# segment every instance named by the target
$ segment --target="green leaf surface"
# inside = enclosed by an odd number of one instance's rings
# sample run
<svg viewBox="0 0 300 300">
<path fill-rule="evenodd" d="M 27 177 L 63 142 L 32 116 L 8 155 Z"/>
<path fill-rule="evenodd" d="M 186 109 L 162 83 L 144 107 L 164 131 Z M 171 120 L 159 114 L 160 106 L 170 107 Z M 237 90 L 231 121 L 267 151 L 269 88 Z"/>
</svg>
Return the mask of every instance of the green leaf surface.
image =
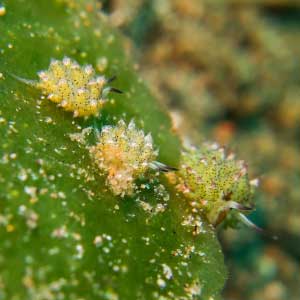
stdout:
<svg viewBox="0 0 300 300">
<path fill-rule="evenodd" d="M 114 197 L 105 185 L 105 179 L 94 166 L 85 147 L 70 139 L 70 134 L 77 133 L 89 126 L 96 126 L 100 130 L 103 125 L 114 124 L 121 118 L 129 122 L 132 118 L 146 133 L 151 132 L 156 146 L 159 150 L 159 161 L 175 167 L 178 163 L 181 142 L 171 131 L 170 119 L 150 94 L 142 81 L 138 76 L 124 50 L 122 36 L 107 24 L 105 17 L 98 12 L 93 1 L 12 0 L 4 2 L 6 12 L 0 19 L 0 299 L 68 300 L 111 299 L 127 300 L 140 299 L 217 299 L 226 277 L 222 254 L 214 230 L 197 216 L 192 216 L 186 201 L 176 194 L 163 175 L 143 180 L 140 191 L 133 197 Z M 37 72 L 48 68 L 51 58 L 60 59 L 67 55 L 83 64 L 91 64 L 96 68 L 97 62 L 103 58 L 109 62 L 104 72 L 107 77 L 117 74 L 118 78 L 114 85 L 124 91 L 124 95 L 114 95 L 104 109 L 99 118 L 86 120 L 73 118 L 71 113 L 65 112 L 47 99 L 41 99 L 40 91 L 15 79 L 12 75 L 31 80 L 38 80 Z M 190 217 L 199 218 L 193 221 Z"/>
</svg>

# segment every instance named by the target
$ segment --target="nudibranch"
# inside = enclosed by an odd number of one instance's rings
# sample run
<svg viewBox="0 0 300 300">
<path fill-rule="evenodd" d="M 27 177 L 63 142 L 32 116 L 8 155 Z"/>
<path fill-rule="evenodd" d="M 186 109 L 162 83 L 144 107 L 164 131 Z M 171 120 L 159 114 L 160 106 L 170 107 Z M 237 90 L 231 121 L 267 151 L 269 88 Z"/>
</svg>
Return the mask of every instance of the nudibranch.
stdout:
<svg viewBox="0 0 300 300">
<path fill-rule="evenodd" d="M 128 125 L 121 119 L 116 126 L 104 126 L 98 136 L 96 145 L 89 147 L 90 156 L 100 171 L 107 176 L 106 182 L 111 191 L 116 195 L 124 196 L 133 194 L 136 187 L 135 180 L 144 176 L 148 171 L 152 169 L 160 171 L 167 172 L 171 170 L 175 170 L 175 168 L 170 167 L 156 161 L 159 152 L 154 147 L 152 138 L 150 134 L 145 135 L 144 131 L 137 129 L 135 124 L 132 120 Z"/>
<path fill-rule="evenodd" d="M 176 189 L 186 197 L 193 208 L 205 215 L 210 223 L 216 226 L 226 218 L 227 213 L 231 210 L 236 210 L 238 218 L 249 225 L 250 221 L 240 212 L 252 210 L 253 206 L 252 200 L 255 186 L 259 183 L 256 179 L 250 181 L 246 164 L 240 160 L 236 160 L 233 154 L 226 154 L 225 149 L 215 144 L 207 144 L 202 144 L 199 149 L 192 147 L 188 147 L 182 152 L 180 165 L 177 173 L 171 173 L 167 176 L 176 185 Z"/>
<path fill-rule="evenodd" d="M 43 94 L 50 100 L 65 110 L 73 113 L 74 117 L 81 117 L 98 116 L 102 107 L 103 107 L 107 100 L 108 93 L 111 92 L 123 93 L 119 90 L 108 85 L 116 78 L 114 77 L 107 79 L 104 75 L 97 76 L 94 68 L 90 65 L 81 66 L 74 60 L 68 57 L 65 57 L 61 60 L 52 59 L 47 70 L 45 70 L 38 72 L 39 81 L 29 80 L 13 76 L 23 82 L 34 86 L 40 89 Z"/>
</svg>

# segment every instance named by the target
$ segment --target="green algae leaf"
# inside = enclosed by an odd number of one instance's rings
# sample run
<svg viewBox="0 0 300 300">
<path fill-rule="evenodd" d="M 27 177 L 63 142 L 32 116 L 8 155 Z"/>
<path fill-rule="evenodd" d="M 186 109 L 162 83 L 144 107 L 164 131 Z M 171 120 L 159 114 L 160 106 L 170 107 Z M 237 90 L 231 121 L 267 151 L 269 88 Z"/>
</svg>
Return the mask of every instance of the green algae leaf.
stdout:
<svg viewBox="0 0 300 300">
<path fill-rule="evenodd" d="M 178 138 L 172 134 L 170 121 L 167 115 L 154 100 L 124 54 L 122 37 L 107 24 L 104 16 L 97 12 L 97 5 L 92 1 L 11 0 L 4 2 L 5 12 L 0 17 L 0 225 L 0 299 L 68 300 L 111 299 L 129 300 L 138 299 L 217 299 L 225 281 L 226 275 L 222 253 L 213 229 L 197 216 L 192 215 L 188 206 L 162 175 L 140 180 L 140 189 L 135 196 L 122 198 L 114 196 L 106 187 L 105 180 L 94 166 L 86 148 L 69 137 L 72 133 L 79 133 L 88 126 L 96 126 L 100 131 L 103 125 L 116 124 L 121 117 L 128 122 L 132 119 L 147 133 L 151 131 L 155 145 L 159 148 L 159 161 L 174 166 L 178 165 L 180 146 Z M 82 64 L 91 64 L 108 77 L 118 75 L 114 85 L 124 91 L 124 95 L 113 95 L 102 111 L 100 117 L 87 119 L 73 118 L 71 113 L 65 111 L 46 99 L 42 99 L 40 91 L 33 86 L 16 79 L 15 75 L 28 80 L 38 80 L 37 72 L 47 69 L 51 58 L 61 59 L 65 56 L 71 57 Z"/>
</svg>

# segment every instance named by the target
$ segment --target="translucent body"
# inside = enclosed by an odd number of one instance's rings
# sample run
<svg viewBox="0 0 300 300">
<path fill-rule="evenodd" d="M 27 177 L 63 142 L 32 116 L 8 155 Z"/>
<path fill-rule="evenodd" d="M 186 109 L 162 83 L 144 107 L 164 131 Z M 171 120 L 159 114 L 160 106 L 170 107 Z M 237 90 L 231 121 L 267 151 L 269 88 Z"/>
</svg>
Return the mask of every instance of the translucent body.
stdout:
<svg viewBox="0 0 300 300">
<path fill-rule="evenodd" d="M 203 144 L 200 149 L 193 148 L 189 148 L 182 153 L 181 164 L 179 169 L 178 176 L 172 175 L 171 179 L 175 181 L 177 190 L 183 193 L 186 197 L 190 199 L 190 204 L 199 209 L 206 215 L 209 222 L 215 225 L 221 222 L 229 209 L 245 209 L 251 207 L 251 201 L 253 193 L 253 182 L 249 181 L 247 168 L 243 161 L 239 161 L 235 160 L 233 155 L 226 156 L 224 149 L 219 147 L 215 144 Z"/>
<path fill-rule="evenodd" d="M 106 80 L 104 76 L 95 77 L 95 72 L 92 66 L 88 65 L 82 67 L 77 62 L 65 57 L 62 61 L 56 60 L 52 60 L 48 69 L 48 70 L 39 72 L 39 76 L 40 80 L 37 85 L 47 97 L 51 101 L 56 103 L 67 111 L 73 112 L 75 117 L 87 117 L 93 115 L 98 115 L 100 110 L 105 102 L 105 88 Z"/>
<path fill-rule="evenodd" d="M 135 187 L 135 180 L 146 173 L 149 168 L 150 168 L 158 153 L 154 149 L 151 135 L 145 135 L 143 131 L 136 129 L 135 124 L 132 122 L 127 126 L 125 122 L 122 120 L 118 122 L 117 126 L 108 126 L 104 127 L 98 138 L 98 142 L 96 145 L 89 148 L 90 154 L 92 158 L 100 170 L 104 172 L 107 176 L 107 184 L 114 194 L 123 196 L 132 194 Z"/>
</svg>

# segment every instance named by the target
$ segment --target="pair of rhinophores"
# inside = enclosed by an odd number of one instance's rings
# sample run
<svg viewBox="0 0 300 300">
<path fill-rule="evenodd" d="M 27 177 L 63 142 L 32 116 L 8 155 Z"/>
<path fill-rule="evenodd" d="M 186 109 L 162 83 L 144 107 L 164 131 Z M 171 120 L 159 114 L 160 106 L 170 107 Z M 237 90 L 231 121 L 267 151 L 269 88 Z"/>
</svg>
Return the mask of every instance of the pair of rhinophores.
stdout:
<svg viewBox="0 0 300 300">
<path fill-rule="evenodd" d="M 151 134 L 146 135 L 142 130 L 138 129 L 133 121 L 127 124 L 121 119 L 116 126 L 105 126 L 97 135 L 97 141 L 95 145 L 88 147 L 91 158 L 100 171 L 106 175 L 106 182 L 113 194 L 122 196 L 134 194 L 137 187 L 135 181 L 139 178 L 146 176 L 152 170 L 165 172 L 170 182 L 175 185 L 177 191 L 186 197 L 195 212 L 204 213 L 210 223 L 216 226 L 229 216 L 246 224 L 258 230 L 261 230 L 248 220 L 242 212 L 254 209 L 251 203 L 254 189 L 258 184 L 258 180 L 249 180 L 247 168 L 244 162 L 236 160 L 233 154 L 227 154 L 224 149 L 215 144 L 203 144 L 200 148 L 186 147 L 182 153 L 179 168 L 170 167 L 157 161 L 158 151 L 154 146 Z M 17 79 L 25 83 L 40 89 L 44 96 L 65 110 L 73 113 L 74 117 L 84 117 L 97 116 L 107 101 L 109 92 L 123 93 L 118 89 L 108 86 L 116 77 L 108 79 L 104 76 L 98 76 L 91 65 L 80 66 L 75 60 L 66 57 L 61 60 L 51 60 L 49 68 L 38 73 L 39 81 L 25 79 L 12 75 Z"/>
</svg>

